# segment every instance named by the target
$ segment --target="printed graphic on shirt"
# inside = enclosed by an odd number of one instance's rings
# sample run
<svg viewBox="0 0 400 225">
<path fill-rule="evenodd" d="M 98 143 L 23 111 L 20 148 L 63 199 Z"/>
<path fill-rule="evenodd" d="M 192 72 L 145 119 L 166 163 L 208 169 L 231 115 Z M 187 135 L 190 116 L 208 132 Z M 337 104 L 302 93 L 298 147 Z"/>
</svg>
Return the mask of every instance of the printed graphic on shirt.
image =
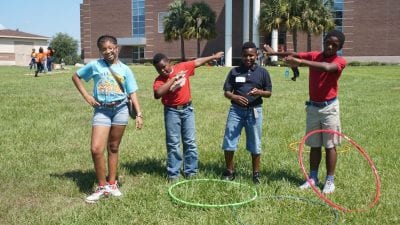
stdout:
<svg viewBox="0 0 400 225">
<path fill-rule="evenodd" d="M 107 72 L 100 74 L 100 78 L 97 84 L 97 93 L 100 95 L 104 95 L 109 96 L 114 94 L 118 94 L 122 93 L 122 91 L 118 84 L 110 72 Z M 116 74 L 116 78 L 120 80 L 122 84 L 124 82 L 124 78 L 123 77 Z"/>
<path fill-rule="evenodd" d="M 183 71 L 181 71 L 175 75 L 179 77 L 180 78 L 176 81 L 175 81 L 173 85 L 171 85 L 170 90 L 171 91 L 173 92 L 180 88 L 184 86 L 186 82 L 186 74 L 187 70 Z"/>
</svg>

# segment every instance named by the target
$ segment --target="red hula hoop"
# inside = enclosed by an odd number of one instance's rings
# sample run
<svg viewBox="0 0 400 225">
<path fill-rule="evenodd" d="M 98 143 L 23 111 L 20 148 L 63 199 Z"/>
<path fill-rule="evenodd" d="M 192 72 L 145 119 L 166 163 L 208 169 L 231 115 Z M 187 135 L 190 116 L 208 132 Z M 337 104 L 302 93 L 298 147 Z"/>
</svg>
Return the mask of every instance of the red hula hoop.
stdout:
<svg viewBox="0 0 400 225">
<path fill-rule="evenodd" d="M 338 210 L 346 212 L 359 212 L 366 211 L 366 209 L 374 207 L 380 199 L 381 185 L 379 176 L 376 168 L 370 157 L 367 154 L 357 143 L 350 138 L 343 134 L 337 131 L 331 130 L 315 130 L 310 132 L 304 137 L 300 143 L 299 148 L 299 162 L 304 176 L 312 188 L 312 189 L 318 196 L 321 199 L 329 205 Z M 357 149 L 368 162 L 369 165 L 373 172 L 375 180 L 376 189 L 376 193 L 374 198 L 372 202 L 368 206 L 368 208 L 353 209 L 349 209 L 337 204 L 330 200 L 323 194 L 319 191 L 315 185 L 310 181 L 308 174 L 305 169 L 302 157 L 303 153 L 304 144 L 308 137 L 316 133 L 322 133 L 322 132 L 339 135 L 348 141 L 357 148 Z"/>
</svg>

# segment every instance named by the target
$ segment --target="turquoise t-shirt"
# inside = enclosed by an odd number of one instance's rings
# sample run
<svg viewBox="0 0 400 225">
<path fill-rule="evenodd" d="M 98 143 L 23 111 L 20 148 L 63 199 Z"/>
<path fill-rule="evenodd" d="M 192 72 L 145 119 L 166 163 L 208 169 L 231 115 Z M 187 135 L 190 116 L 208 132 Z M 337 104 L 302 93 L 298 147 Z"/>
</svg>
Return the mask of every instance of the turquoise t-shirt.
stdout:
<svg viewBox="0 0 400 225">
<path fill-rule="evenodd" d="M 124 89 L 126 93 L 123 93 L 118 84 L 107 65 L 103 59 L 101 59 L 92 61 L 81 68 L 76 72 L 79 77 L 83 79 L 87 82 L 92 78 L 94 82 L 93 95 L 96 100 L 100 102 L 105 103 L 116 101 L 126 98 L 126 95 L 137 91 L 138 87 L 133 73 L 132 72 L 129 67 L 121 62 L 115 64 L 111 64 L 111 68 L 114 72 L 117 77 L 123 85 Z"/>
</svg>

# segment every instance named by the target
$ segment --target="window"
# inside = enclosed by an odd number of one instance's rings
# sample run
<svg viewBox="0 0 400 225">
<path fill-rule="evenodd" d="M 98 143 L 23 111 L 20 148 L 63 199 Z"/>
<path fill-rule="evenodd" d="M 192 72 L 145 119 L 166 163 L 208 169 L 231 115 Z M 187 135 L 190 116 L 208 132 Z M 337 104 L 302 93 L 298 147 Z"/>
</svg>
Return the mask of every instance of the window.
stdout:
<svg viewBox="0 0 400 225">
<path fill-rule="evenodd" d="M 144 47 L 142 46 L 133 46 L 133 56 L 132 54 L 133 62 L 136 63 L 140 63 L 143 58 L 144 60 Z"/>
<path fill-rule="evenodd" d="M 164 33 L 164 18 L 169 15 L 168 14 L 167 12 L 159 12 L 158 15 L 158 33 Z"/>
<path fill-rule="evenodd" d="M 333 9 L 333 16 L 335 21 L 336 29 L 341 30 L 343 29 L 343 20 L 344 2 L 341 0 L 337 1 L 334 1 Z"/>
<path fill-rule="evenodd" d="M 145 0 L 132 0 L 132 23 L 133 37 L 145 37 Z"/>
</svg>

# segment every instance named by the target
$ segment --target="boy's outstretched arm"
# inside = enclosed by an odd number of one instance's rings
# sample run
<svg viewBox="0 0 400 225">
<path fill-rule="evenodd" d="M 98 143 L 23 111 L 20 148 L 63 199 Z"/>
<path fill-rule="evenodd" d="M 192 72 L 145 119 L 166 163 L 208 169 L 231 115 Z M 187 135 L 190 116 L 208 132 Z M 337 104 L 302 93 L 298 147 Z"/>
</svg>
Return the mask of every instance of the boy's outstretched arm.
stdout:
<svg viewBox="0 0 400 225">
<path fill-rule="evenodd" d="M 198 58 L 194 60 L 195 64 L 195 67 L 198 67 L 212 60 L 221 58 L 224 54 L 224 52 L 220 51 L 215 54 L 211 55 L 212 56 Z"/>
<path fill-rule="evenodd" d="M 294 57 L 298 57 L 298 54 L 295 52 L 278 52 L 274 51 L 274 49 L 268 45 L 266 44 L 264 44 L 263 47 L 264 50 L 267 55 L 274 55 L 284 57 L 289 56 L 289 55 Z"/>
</svg>

